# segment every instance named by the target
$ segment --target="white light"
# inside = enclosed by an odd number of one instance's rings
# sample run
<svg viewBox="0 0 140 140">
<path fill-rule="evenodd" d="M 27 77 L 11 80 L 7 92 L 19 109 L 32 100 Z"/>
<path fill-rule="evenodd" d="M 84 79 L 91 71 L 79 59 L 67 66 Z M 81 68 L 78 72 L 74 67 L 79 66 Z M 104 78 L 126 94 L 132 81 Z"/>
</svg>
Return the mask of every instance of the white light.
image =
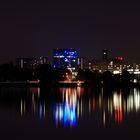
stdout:
<svg viewBox="0 0 140 140">
<path fill-rule="evenodd" d="M 134 83 L 137 83 L 137 79 L 134 79 Z"/>
<path fill-rule="evenodd" d="M 126 70 L 129 72 L 133 72 L 135 70 L 131 69 Z"/>
<path fill-rule="evenodd" d="M 114 109 L 117 110 L 121 107 L 122 103 L 122 99 L 121 95 L 115 94 L 114 93 L 113 98 Z"/>
<path fill-rule="evenodd" d="M 116 70 L 115 71 L 114 69 L 113 74 L 120 74 L 120 71 Z"/>
<path fill-rule="evenodd" d="M 55 58 L 64 58 L 64 56 L 62 55 L 60 56 L 52 56 Z"/>
<path fill-rule="evenodd" d="M 140 71 L 135 71 L 134 74 L 140 74 Z"/>
<path fill-rule="evenodd" d="M 134 70 L 138 72 L 139 70 L 140 69 L 136 69 Z"/>
<path fill-rule="evenodd" d="M 138 111 L 140 108 L 140 94 L 139 94 L 135 92 L 134 93 L 134 103 L 136 111 Z"/>
</svg>

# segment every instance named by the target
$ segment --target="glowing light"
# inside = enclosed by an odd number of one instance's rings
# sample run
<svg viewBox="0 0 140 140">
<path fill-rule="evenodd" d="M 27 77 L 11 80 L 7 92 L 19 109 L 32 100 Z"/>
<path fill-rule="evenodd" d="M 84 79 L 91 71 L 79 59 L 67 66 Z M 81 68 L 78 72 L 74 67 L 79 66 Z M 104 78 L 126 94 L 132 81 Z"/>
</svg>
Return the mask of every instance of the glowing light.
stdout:
<svg viewBox="0 0 140 140">
<path fill-rule="evenodd" d="M 66 67 L 72 68 L 76 67 L 77 64 L 73 62 L 76 62 L 77 55 L 77 51 L 76 51 L 73 49 L 57 49 L 59 50 L 54 50 L 54 56 L 53 54 L 54 61 L 53 66 L 54 64 L 56 68 L 57 67 L 68 68 Z M 73 68 L 72 70 L 74 70 Z"/>
<path fill-rule="evenodd" d="M 64 61 L 66 62 L 70 62 L 69 61 L 66 57 Z"/>
<path fill-rule="evenodd" d="M 43 113 L 42 104 L 40 102 L 39 108 L 39 112 L 38 116 L 39 114 L 39 118 L 41 121 Z"/>
<path fill-rule="evenodd" d="M 104 110 L 103 112 L 103 123 L 104 127 L 106 123 L 106 115 Z"/>
<path fill-rule="evenodd" d="M 22 117 L 23 114 L 23 101 L 21 100 L 20 110 L 21 114 Z"/>
<path fill-rule="evenodd" d="M 140 74 L 140 71 L 135 71 L 134 74 Z"/>
<path fill-rule="evenodd" d="M 140 108 L 140 94 L 136 92 L 138 91 L 135 89 L 134 90 L 134 105 L 137 112 Z"/>
<path fill-rule="evenodd" d="M 134 79 L 134 83 L 137 83 L 137 79 Z"/>
<path fill-rule="evenodd" d="M 123 116 L 122 111 L 122 99 L 121 94 L 117 95 L 119 94 L 114 94 L 113 97 L 114 110 L 115 110 L 114 114 L 115 120 L 116 122 L 121 123 L 122 121 Z"/>
<path fill-rule="evenodd" d="M 126 70 L 129 72 L 133 72 L 135 70 L 131 69 Z"/>
<path fill-rule="evenodd" d="M 114 69 L 113 74 L 120 74 L 120 71 L 119 70 L 115 70 Z"/>
<path fill-rule="evenodd" d="M 44 104 L 43 111 L 44 117 L 45 119 L 46 114 L 46 110 L 45 103 Z"/>
<path fill-rule="evenodd" d="M 134 106 L 134 102 L 133 97 L 132 95 L 129 95 L 127 99 L 127 110 L 128 114 L 132 109 L 133 111 Z"/>
<path fill-rule="evenodd" d="M 91 111 L 91 107 L 90 98 L 89 101 L 89 114 Z"/>
<path fill-rule="evenodd" d="M 67 104 L 63 104 L 61 105 L 57 106 L 59 107 L 55 107 L 55 112 L 54 110 L 55 115 L 55 119 L 57 123 L 58 121 L 65 126 L 75 126 L 76 124 L 76 112 L 75 107 L 71 106 Z"/>
<path fill-rule="evenodd" d="M 117 110 L 122 106 L 122 100 L 121 95 L 115 94 L 113 96 L 114 109 Z"/>
</svg>

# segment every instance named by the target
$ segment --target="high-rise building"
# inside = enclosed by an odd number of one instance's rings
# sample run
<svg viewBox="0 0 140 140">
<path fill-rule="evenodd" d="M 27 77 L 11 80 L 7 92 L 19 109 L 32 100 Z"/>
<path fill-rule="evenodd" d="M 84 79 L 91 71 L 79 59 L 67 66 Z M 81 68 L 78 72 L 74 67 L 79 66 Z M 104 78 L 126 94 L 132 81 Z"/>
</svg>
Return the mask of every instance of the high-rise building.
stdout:
<svg viewBox="0 0 140 140">
<path fill-rule="evenodd" d="M 107 49 L 103 49 L 102 52 L 102 58 L 104 62 L 107 62 L 108 60 L 108 50 Z"/>
<path fill-rule="evenodd" d="M 77 67 L 77 59 L 78 55 L 76 50 L 71 48 L 72 49 L 54 49 L 53 52 L 53 67 L 62 68 L 66 68 L 72 70 L 70 71 L 74 71 Z"/>
<path fill-rule="evenodd" d="M 84 58 L 81 57 L 77 59 L 78 68 L 83 69 L 84 69 Z"/>
</svg>

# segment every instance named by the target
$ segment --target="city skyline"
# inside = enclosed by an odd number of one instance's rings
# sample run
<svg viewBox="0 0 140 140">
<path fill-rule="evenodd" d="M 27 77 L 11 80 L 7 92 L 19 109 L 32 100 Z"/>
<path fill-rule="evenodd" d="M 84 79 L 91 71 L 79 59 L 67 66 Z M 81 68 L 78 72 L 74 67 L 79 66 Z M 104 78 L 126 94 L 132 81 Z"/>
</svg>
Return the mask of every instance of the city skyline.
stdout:
<svg viewBox="0 0 140 140">
<path fill-rule="evenodd" d="M 123 56 L 119 55 L 113 56 L 111 53 L 111 51 L 105 48 L 100 51 L 100 58 L 99 56 L 97 57 L 91 56 L 93 57 L 88 56 L 84 56 L 86 57 L 80 55 L 80 51 L 79 53 L 76 48 L 54 48 L 53 47 L 52 52 L 50 57 L 41 55 L 39 56 L 22 56 L 10 59 L 9 60 L 4 62 L 0 62 L 0 64 L 9 63 L 17 64 L 15 63 L 17 63 L 17 59 L 23 59 L 28 60 L 29 58 L 29 61 L 33 59 L 34 59 L 34 61 L 41 59 L 44 59 L 44 57 L 47 61 L 47 63 L 52 65 L 53 67 L 54 59 L 54 50 L 58 50 L 63 51 L 61 50 L 65 51 L 64 50 L 70 51 L 71 50 L 75 50 L 77 54 L 77 57 L 76 58 L 78 62 L 78 59 L 83 59 L 87 62 L 95 61 L 102 62 L 108 62 L 108 63 L 112 61 L 114 61 L 115 63 L 116 60 L 121 61 L 124 63 L 129 64 L 140 64 L 140 63 L 136 62 L 137 61 L 133 62 L 132 60 L 130 61 Z M 60 56 L 60 55 L 61 54 L 57 55 Z"/>
<path fill-rule="evenodd" d="M 101 50 L 105 48 L 111 51 L 108 53 L 113 55 L 111 56 L 124 56 L 128 61 L 140 63 L 139 49 L 140 48 L 139 33 L 140 29 L 139 24 L 140 20 L 139 17 L 140 11 L 138 2 L 134 2 L 110 1 L 110 2 L 100 0 L 96 1 L 87 1 L 83 0 L 79 1 L 65 1 L 49 0 L 47 1 L 41 1 L 37 2 L 33 1 L 22 1 L 14 2 L 8 1 L 4 2 L 0 2 L 0 16 L 1 20 L 0 27 L 1 32 L 0 33 L 1 40 L 0 44 L 1 48 L 0 55 L 0 62 L 6 62 L 17 57 L 46 56 L 50 59 L 52 55 L 52 48 L 76 48 L 82 57 L 88 56 L 90 58 L 94 57 L 100 59 L 101 57 Z"/>
<path fill-rule="evenodd" d="M 32 140 L 45 139 L 76 140 L 91 139 L 124 140 L 139 139 L 140 121 L 140 27 L 140 1 L 104 0 L 14 0 L 8 0 L 4 1 L 0 1 L 0 93 L 0 121 L 1 139 L 8 140 L 12 138 L 16 140 L 20 139 L 25 140 L 31 139 Z"/>
</svg>

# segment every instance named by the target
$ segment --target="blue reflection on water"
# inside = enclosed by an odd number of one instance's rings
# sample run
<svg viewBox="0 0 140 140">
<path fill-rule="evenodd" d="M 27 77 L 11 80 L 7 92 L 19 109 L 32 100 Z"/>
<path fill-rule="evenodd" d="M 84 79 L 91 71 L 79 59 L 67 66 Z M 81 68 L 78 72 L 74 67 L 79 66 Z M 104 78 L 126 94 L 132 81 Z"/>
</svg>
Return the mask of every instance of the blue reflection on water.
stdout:
<svg viewBox="0 0 140 140">
<path fill-rule="evenodd" d="M 42 118 L 43 113 L 42 108 L 42 104 L 40 102 L 39 106 L 39 110 L 38 114 L 39 116 L 39 120 L 43 119 Z"/>
<path fill-rule="evenodd" d="M 73 106 L 69 104 L 64 103 L 62 104 L 55 104 L 54 109 L 54 113 L 56 125 L 57 127 L 59 123 L 60 124 L 61 124 L 66 127 L 69 126 L 76 126 L 76 108 Z"/>
</svg>

